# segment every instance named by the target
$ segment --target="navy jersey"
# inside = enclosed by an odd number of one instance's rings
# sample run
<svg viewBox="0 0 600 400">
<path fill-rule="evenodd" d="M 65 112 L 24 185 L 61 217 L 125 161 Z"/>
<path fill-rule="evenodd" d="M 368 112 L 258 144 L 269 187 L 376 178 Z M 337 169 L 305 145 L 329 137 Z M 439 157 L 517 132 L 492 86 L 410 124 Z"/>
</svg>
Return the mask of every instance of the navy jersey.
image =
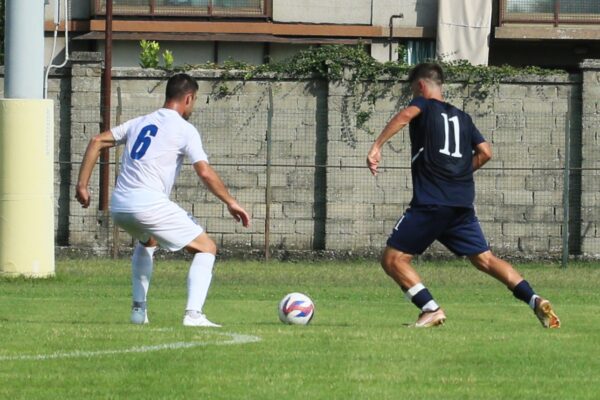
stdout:
<svg viewBox="0 0 600 400">
<path fill-rule="evenodd" d="M 433 99 L 426 99 L 422 97 L 417 97 L 411 101 L 410 106 L 415 106 L 422 110 L 420 114 L 410 122 L 409 128 L 411 145 L 411 169 L 413 185 L 413 198 L 410 204 L 414 206 L 419 205 L 441 205 L 472 208 L 475 196 L 474 187 L 472 161 L 474 147 L 485 140 L 473 123 L 469 115 L 448 103 Z"/>
</svg>

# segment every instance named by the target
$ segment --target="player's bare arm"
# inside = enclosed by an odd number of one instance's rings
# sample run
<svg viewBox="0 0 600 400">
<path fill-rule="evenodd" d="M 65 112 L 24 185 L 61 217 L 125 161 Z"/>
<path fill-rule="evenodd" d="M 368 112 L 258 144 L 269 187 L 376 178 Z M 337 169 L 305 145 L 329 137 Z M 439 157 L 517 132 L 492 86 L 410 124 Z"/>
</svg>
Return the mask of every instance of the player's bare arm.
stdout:
<svg viewBox="0 0 600 400">
<path fill-rule="evenodd" d="M 373 175 L 377 175 L 378 166 L 381 160 L 381 150 L 384 144 L 409 123 L 413 119 L 419 115 L 421 111 L 418 107 L 410 106 L 405 108 L 399 112 L 389 121 L 373 144 L 367 156 L 367 166 Z"/>
<path fill-rule="evenodd" d="M 250 223 L 250 216 L 237 202 L 229 193 L 225 185 L 214 169 L 205 161 L 200 161 L 193 164 L 193 165 L 196 172 L 206 187 L 218 198 L 226 204 L 231 215 L 239 222 L 241 221 L 244 227 L 249 227 Z"/>
<path fill-rule="evenodd" d="M 114 147 L 116 143 L 111 131 L 105 131 L 91 138 L 86 149 L 79 172 L 78 181 L 76 188 L 76 198 L 83 208 L 89 207 L 90 201 L 90 195 L 88 189 L 89 181 L 94 167 L 99 157 L 102 150 L 106 148 Z"/>
<path fill-rule="evenodd" d="M 487 142 L 482 142 L 476 146 L 474 150 L 475 152 L 473 156 L 473 172 L 480 168 L 492 158 L 492 152 L 490 144 Z"/>
</svg>

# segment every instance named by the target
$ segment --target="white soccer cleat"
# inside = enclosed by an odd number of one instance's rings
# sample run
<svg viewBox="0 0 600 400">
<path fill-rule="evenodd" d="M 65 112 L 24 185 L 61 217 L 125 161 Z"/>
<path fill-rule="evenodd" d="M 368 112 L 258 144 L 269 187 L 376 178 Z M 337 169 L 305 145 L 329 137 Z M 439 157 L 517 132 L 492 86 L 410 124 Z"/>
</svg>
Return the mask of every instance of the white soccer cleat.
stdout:
<svg viewBox="0 0 600 400">
<path fill-rule="evenodd" d="M 139 325 L 148 324 L 149 322 L 147 315 L 147 310 L 143 308 L 139 307 L 133 307 L 131 313 L 131 317 L 130 319 L 131 323 Z"/>
<path fill-rule="evenodd" d="M 550 328 L 555 329 L 560 328 L 561 324 L 560 320 L 554 311 L 552 305 L 548 300 L 538 297 L 536 300 L 534 312 L 536 316 L 544 328 Z"/>
<path fill-rule="evenodd" d="M 443 325 L 446 319 L 446 316 L 444 312 L 441 308 L 436 309 L 438 310 L 432 311 L 420 312 L 418 319 L 414 325 L 414 327 L 419 328 L 425 328 L 438 326 Z"/>
<path fill-rule="evenodd" d="M 222 326 L 212 322 L 208 320 L 204 314 L 199 313 L 193 316 L 188 313 L 186 313 L 183 319 L 183 325 L 190 327 L 210 327 L 219 328 Z"/>
</svg>

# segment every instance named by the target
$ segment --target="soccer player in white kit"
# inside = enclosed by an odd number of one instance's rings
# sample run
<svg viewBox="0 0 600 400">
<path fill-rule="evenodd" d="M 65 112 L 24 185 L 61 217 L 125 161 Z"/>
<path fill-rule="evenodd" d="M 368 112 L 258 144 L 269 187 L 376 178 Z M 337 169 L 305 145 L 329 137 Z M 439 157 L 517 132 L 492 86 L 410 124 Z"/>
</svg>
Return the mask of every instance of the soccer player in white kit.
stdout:
<svg viewBox="0 0 600 400">
<path fill-rule="evenodd" d="M 208 320 L 202 312 L 212 277 L 212 271 L 217 250 L 216 244 L 185 210 L 169 199 L 170 192 L 185 158 L 189 160 L 200 179 L 211 192 L 226 204 L 231 215 L 245 227 L 250 225 L 250 216 L 229 193 L 223 182 L 209 164 L 198 130 L 187 121 L 192 113 L 198 88 L 197 82 L 187 74 L 177 74 L 168 79 L 164 107 L 152 113 L 130 120 L 121 125 L 96 135 L 90 140 L 81 165 L 76 190 L 76 198 L 85 209 L 90 205 L 89 179 L 102 149 L 124 144 L 122 166 L 111 200 L 111 215 L 114 222 L 138 240 L 133 251 L 132 262 L 132 305 L 131 322 L 135 324 L 148 324 L 146 299 L 153 268 L 153 254 L 157 246 L 173 251 L 185 249 L 194 255 L 187 278 L 188 296 L 183 322 L 184 326 L 217 327 L 221 326 Z"/>
</svg>

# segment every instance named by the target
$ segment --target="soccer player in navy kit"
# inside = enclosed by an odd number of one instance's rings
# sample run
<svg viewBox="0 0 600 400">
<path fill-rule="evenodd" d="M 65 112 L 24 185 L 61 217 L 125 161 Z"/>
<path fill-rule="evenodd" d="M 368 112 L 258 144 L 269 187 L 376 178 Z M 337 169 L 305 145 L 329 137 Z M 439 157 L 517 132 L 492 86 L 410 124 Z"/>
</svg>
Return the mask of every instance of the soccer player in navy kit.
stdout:
<svg viewBox="0 0 600 400">
<path fill-rule="evenodd" d="M 490 250 L 475 214 L 473 204 L 475 195 L 473 173 L 492 158 L 491 148 L 473 123 L 469 115 L 444 101 L 442 93 L 443 69 L 436 63 L 423 63 L 414 67 L 409 74 L 409 81 L 414 98 L 408 106 L 395 115 L 385 127 L 370 149 L 366 163 L 374 176 L 381 160 L 381 147 L 408 123 L 411 145 L 411 170 L 413 186 L 413 197 L 409 207 L 394 227 L 382 256 L 381 263 L 385 271 L 401 288 L 405 294 L 421 311 L 414 327 L 435 327 L 445 322 L 446 316 L 411 265 L 412 256 L 423 253 L 436 239 L 457 255 L 467 256 L 474 266 L 505 284 L 514 296 L 528 304 L 545 328 L 560 328 L 560 322 L 549 301 L 535 294 L 528 282 L 507 262 L 495 256 Z"/>
</svg>

